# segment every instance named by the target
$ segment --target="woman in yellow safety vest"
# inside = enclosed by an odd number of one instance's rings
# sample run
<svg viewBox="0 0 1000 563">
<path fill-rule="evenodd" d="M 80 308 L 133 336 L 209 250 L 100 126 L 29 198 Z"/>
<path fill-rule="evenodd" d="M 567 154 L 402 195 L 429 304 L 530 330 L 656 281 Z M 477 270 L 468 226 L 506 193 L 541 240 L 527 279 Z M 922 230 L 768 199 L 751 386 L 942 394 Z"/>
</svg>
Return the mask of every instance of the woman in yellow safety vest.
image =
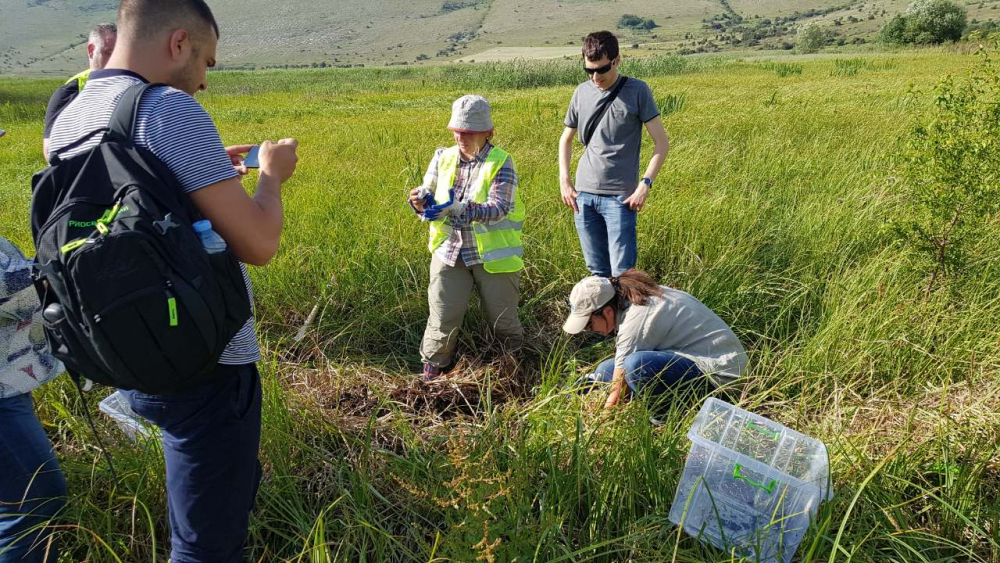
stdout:
<svg viewBox="0 0 1000 563">
<path fill-rule="evenodd" d="M 467 94 L 454 102 L 448 129 L 453 132 L 456 146 L 437 150 L 426 172 L 422 186 L 409 192 L 409 201 L 414 210 L 430 226 L 429 249 L 432 254 L 428 295 L 429 316 L 421 347 L 424 380 L 434 379 L 451 365 L 459 331 L 474 286 L 478 286 L 481 300 L 491 329 L 508 349 L 518 349 L 522 343 L 523 331 L 518 317 L 519 283 L 520 272 L 524 267 L 521 233 L 525 212 L 511 155 L 492 144 L 494 129 L 489 102 L 481 96 Z"/>
</svg>

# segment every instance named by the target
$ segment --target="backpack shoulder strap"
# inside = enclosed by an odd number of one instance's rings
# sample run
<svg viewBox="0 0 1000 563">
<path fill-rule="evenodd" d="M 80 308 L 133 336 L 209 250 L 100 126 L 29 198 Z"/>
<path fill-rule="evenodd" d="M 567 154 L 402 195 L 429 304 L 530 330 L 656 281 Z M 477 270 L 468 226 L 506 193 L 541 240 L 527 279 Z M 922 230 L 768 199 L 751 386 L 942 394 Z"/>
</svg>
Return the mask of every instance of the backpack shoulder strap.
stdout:
<svg viewBox="0 0 1000 563">
<path fill-rule="evenodd" d="M 146 92 L 155 87 L 164 86 L 160 84 L 143 84 L 135 84 L 127 89 L 118 101 L 114 112 L 109 123 L 107 137 L 120 142 L 132 142 L 140 103 Z"/>
<path fill-rule="evenodd" d="M 169 86 L 162 83 L 155 83 L 149 84 L 144 83 L 131 86 L 120 97 L 111 118 L 103 141 L 113 141 L 127 145 L 134 146 L 134 135 L 138 117 L 140 104 L 147 92 L 155 88 Z M 157 156 L 151 154 L 140 158 L 140 164 L 152 175 L 175 189 L 176 194 L 180 196 L 178 202 L 181 207 L 191 221 L 202 217 L 189 197 L 183 194 L 175 176 Z"/>
<path fill-rule="evenodd" d="M 166 86 L 162 84 L 147 84 L 143 83 L 130 86 L 118 101 L 108 126 L 91 131 L 64 147 L 56 151 L 52 151 L 49 157 L 50 164 L 54 165 L 59 163 L 63 154 L 84 144 L 92 137 L 98 134 L 104 133 L 104 140 L 114 140 L 118 142 L 131 143 L 138 115 L 139 104 L 146 92 L 155 87 Z"/>
</svg>

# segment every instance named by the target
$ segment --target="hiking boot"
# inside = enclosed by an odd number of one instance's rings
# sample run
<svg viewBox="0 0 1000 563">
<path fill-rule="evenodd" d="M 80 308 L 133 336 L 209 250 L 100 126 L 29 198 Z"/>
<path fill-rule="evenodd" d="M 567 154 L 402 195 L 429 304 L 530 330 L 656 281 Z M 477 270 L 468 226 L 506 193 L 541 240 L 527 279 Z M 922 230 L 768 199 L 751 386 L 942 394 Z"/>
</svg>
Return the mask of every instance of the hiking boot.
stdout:
<svg viewBox="0 0 1000 563">
<path fill-rule="evenodd" d="M 439 367 L 429 364 L 423 364 L 423 368 L 420 377 L 423 382 L 430 382 L 435 380 L 443 373 L 443 369 Z"/>
</svg>

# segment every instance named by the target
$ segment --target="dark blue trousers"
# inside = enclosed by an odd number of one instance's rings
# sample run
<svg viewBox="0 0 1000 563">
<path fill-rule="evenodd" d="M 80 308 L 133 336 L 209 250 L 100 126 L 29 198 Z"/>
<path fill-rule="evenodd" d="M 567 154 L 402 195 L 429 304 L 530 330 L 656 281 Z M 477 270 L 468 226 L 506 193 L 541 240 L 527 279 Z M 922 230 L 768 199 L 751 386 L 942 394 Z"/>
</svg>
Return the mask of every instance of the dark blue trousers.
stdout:
<svg viewBox="0 0 1000 563">
<path fill-rule="evenodd" d="M 261 388 L 259 372 L 254 364 L 239 366 L 219 366 L 220 375 L 211 383 L 191 391 L 169 395 L 149 395 L 136 392 L 123 392 L 135 412 L 160 428 L 166 466 L 166 483 L 171 533 L 171 559 L 173 563 L 225 563 L 242 562 L 250 515 L 262 473 L 258 457 L 261 432 Z"/>
<path fill-rule="evenodd" d="M 55 544 L 49 545 L 51 537 L 49 523 L 63 505 L 67 492 L 65 479 L 56 459 L 52 446 L 35 413 L 31 394 L 24 394 L 0 400 L 0 563 L 31 563 L 54 562 L 58 554 Z"/>
</svg>

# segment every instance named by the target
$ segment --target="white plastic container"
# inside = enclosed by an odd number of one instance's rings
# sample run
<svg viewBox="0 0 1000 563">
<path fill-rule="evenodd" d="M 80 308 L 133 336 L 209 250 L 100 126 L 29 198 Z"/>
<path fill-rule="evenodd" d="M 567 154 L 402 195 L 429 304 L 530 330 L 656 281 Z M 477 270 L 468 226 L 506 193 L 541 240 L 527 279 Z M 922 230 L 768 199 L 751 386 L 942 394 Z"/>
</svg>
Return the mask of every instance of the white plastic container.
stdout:
<svg viewBox="0 0 1000 563">
<path fill-rule="evenodd" d="M 708 398 L 687 434 L 692 444 L 670 513 L 670 520 L 698 539 L 755 561 L 789 563 L 802 540 L 822 501 L 833 499 L 827 450 L 823 443 L 772 421 L 713 398 Z"/>
<path fill-rule="evenodd" d="M 141 438 L 145 440 L 153 437 L 155 428 L 148 424 L 131 409 L 127 400 L 118 390 L 99 403 L 99 410 L 113 419 L 131 440 L 137 441 Z"/>
</svg>

